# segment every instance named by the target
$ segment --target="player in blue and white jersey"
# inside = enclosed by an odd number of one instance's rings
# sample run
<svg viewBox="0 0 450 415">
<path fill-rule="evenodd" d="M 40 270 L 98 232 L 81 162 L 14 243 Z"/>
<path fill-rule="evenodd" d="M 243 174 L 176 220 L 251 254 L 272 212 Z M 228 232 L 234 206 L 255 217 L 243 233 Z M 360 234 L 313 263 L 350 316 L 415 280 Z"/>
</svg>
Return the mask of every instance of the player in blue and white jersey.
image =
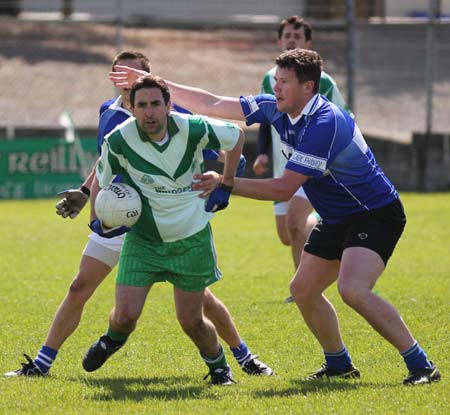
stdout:
<svg viewBox="0 0 450 415">
<path fill-rule="evenodd" d="M 409 373 L 403 382 L 406 386 L 439 381 L 440 374 L 436 366 L 431 363 L 395 308 L 371 291 L 385 268 L 406 223 L 406 218 L 397 191 L 379 167 L 356 124 L 347 113 L 318 94 L 323 62 L 317 52 L 301 49 L 283 52 L 276 60 L 275 96 L 267 95 L 236 98 L 221 96 L 199 89 L 168 82 L 174 100 L 194 112 L 227 119 L 244 120 L 249 124 L 256 122 L 271 123 L 280 135 L 286 163 L 284 174 L 280 178 L 260 179 L 234 179 L 233 194 L 263 200 L 289 200 L 301 185 L 322 219 L 311 233 L 303 250 L 299 266 L 290 285 L 291 293 L 306 323 L 324 351 L 325 364 L 305 379 L 310 380 L 333 376 L 347 378 L 360 377 L 360 372 L 354 366 L 341 336 L 336 311 L 323 292 L 336 280 L 342 299 L 364 318 L 378 333 L 392 344 L 403 357 Z M 126 85 L 138 75 L 131 69 L 120 67 L 118 73 L 109 75 L 118 85 Z M 206 173 L 196 177 L 202 181 L 194 186 L 199 190 L 221 180 L 220 174 Z"/>
<path fill-rule="evenodd" d="M 299 266 L 301 253 L 307 237 L 318 221 L 317 214 L 313 213 L 313 208 L 306 195 L 303 188 L 300 188 L 288 202 L 274 201 L 274 211 L 276 227 L 280 241 L 284 244 L 290 246 L 295 269 Z M 258 154 L 253 164 L 253 170 L 258 176 L 268 171 L 269 155 L 269 148 L 271 148 L 272 157 L 273 177 L 279 177 L 283 174 L 286 161 L 280 150 L 281 143 L 279 135 L 274 127 L 269 124 L 260 124 L 258 136 Z M 300 16 L 295 15 L 283 19 L 277 29 L 277 43 L 281 51 L 299 48 L 312 49 L 312 26 Z M 333 78 L 327 73 L 322 70 L 319 92 L 339 107 L 343 108 L 353 117 L 352 113 L 346 104 Z M 261 85 L 260 94 L 274 94 L 273 88 L 275 84 L 274 78 L 276 67 L 272 67 L 265 75 Z M 291 295 L 284 302 L 293 302 Z"/>
<path fill-rule="evenodd" d="M 18 370 L 6 373 L 9 376 L 39 376 L 48 374 L 56 357 L 58 352 L 68 337 L 75 331 L 79 324 L 84 306 L 96 289 L 118 263 L 119 257 L 125 235 L 120 235 L 110 238 L 104 237 L 92 232 L 82 254 L 79 269 L 73 280 L 66 296 L 57 310 L 45 341 L 34 360 L 26 356 L 28 361 Z M 228 309 L 208 288 L 205 292 L 204 309 L 205 314 L 215 325 L 219 334 L 229 346 L 234 356 L 245 373 L 255 375 L 271 375 L 273 370 L 255 357 L 247 346 L 245 341 L 241 339 Z M 120 93 L 118 97 L 106 101 L 101 105 L 99 113 L 98 138 L 98 148 L 99 154 L 105 136 L 133 115 L 128 109 L 130 107 L 129 94 L 130 88 L 118 88 Z M 75 218 L 84 206 L 89 198 L 91 184 L 95 173 L 95 167 L 81 187 L 66 192 L 65 197 L 57 204 L 57 213 L 63 217 Z M 117 64 L 125 65 L 140 70 L 150 71 L 150 66 L 148 58 L 140 52 L 132 51 L 124 51 L 116 56 L 113 61 L 113 66 Z M 217 159 L 218 153 L 212 150 L 206 150 L 202 153 L 205 159 Z M 173 109 L 178 112 L 189 112 L 179 106 L 173 104 Z M 245 157 L 240 162 L 241 171 L 245 166 Z"/>
</svg>

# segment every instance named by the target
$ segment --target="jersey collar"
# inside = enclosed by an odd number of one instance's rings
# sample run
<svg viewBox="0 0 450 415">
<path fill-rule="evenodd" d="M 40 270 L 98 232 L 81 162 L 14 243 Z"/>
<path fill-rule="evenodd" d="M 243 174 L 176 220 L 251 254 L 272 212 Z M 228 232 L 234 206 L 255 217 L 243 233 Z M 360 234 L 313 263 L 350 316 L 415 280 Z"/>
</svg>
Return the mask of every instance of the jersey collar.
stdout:
<svg viewBox="0 0 450 415">
<path fill-rule="evenodd" d="M 319 93 L 315 94 L 315 96 L 314 94 L 305 106 L 302 111 L 297 117 L 293 118 L 288 114 L 289 119 L 292 125 L 294 125 L 300 120 L 302 116 L 306 115 L 310 115 L 314 114 L 321 105 L 323 100 L 322 99 Z"/>
<path fill-rule="evenodd" d="M 122 97 L 119 95 L 115 100 L 109 107 L 109 109 L 110 109 L 123 112 L 127 115 L 130 116 L 132 116 L 131 112 L 122 106 Z"/>
</svg>

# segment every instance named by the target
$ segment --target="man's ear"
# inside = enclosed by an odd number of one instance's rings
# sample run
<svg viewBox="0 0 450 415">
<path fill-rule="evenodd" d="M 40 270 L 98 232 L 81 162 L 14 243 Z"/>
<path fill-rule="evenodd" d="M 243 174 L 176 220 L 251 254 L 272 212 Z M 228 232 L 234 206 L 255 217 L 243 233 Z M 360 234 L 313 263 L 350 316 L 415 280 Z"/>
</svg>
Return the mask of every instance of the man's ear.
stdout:
<svg viewBox="0 0 450 415">
<path fill-rule="evenodd" d="M 304 82 L 303 87 L 305 91 L 306 92 L 311 93 L 315 90 L 314 89 L 315 84 L 313 80 L 309 80 L 309 81 Z"/>
</svg>

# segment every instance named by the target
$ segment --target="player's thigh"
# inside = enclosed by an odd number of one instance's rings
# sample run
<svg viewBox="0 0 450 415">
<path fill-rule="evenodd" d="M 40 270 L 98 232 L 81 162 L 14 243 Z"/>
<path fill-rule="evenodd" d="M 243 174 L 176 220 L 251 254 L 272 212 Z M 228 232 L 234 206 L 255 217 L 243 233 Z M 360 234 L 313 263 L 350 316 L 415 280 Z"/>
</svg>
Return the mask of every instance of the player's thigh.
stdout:
<svg viewBox="0 0 450 415">
<path fill-rule="evenodd" d="M 152 286 L 132 286 L 117 284 L 116 287 L 116 294 L 115 313 L 116 317 L 129 319 L 134 321 L 138 319 L 144 306 L 148 293 Z"/>
<path fill-rule="evenodd" d="M 344 250 L 341 261 L 338 280 L 338 287 L 341 293 L 345 293 L 350 292 L 354 293 L 367 291 L 373 288 L 377 280 L 384 270 L 386 266 L 378 253 L 370 249 L 362 247 L 351 247 Z"/>
<path fill-rule="evenodd" d="M 95 258 L 85 255 L 83 255 L 81 259 L 79 271 L 72 282 L 70 289 L 73 292 L 82 290 L 93 291 L 98 287 L 109 274 L 111 271 L 111 267 L 103 262 Z"/>
<path fill-rule="evenodd" d="M 71 285 L 71 291 L 87 290 L 91 292 L 97 288 L 103 280 L 107 277 L 118 260 L 119 253 L 93 241 L 90 239 L 86 245 L 81 258 L 78 272 Z"/>
<path fill-rule="evenodd" d="M 212 309 L 220 306 L 224 306 L 221 300 L 215 296 L 209 288 L 206 288 L 204 291 L 203 303 L 204 309 Z"/>
<path fill-rule="evenodd" d="M 332 260 L 327 259 L 311 254 L 307 252 L 303 252 L 299 266 L 291 282 L 291 291 L 307 299 L 312 299 L 318 296 L 336 280 L 338 276 L 340 261 L 336 259 Z"/>
</svg>

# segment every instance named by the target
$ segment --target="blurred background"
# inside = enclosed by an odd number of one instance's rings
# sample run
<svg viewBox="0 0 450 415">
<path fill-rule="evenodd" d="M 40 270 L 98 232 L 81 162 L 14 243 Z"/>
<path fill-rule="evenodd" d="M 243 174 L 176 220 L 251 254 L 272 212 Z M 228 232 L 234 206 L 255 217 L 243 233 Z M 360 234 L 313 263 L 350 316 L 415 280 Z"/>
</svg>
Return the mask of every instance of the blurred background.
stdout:
<svg viewBox="0 0 450 415">
<path fill-rule="evenodd" d="M 0 171 L 4 179 L 0 186 L 0 198 L 51 196 L 58 186 L 80 182 L 82 174 L 79 152 L 68 137 L 68 124 L 61 125 L 61 113 L 69 114 L 89 165 L 95 157 L 95 142 L 98 108 L 103 101 L 117 95 L 107 76 L 113 56 L 123 49 L 140 50 L 151 58 L 152 72 L 174 81 L 197 86 L 225 95 L 235 96 L 258 93 L 264 73 L 273 66 L 277 55 L 276 30 L 281 19 L 294 14 L 302 15 L 313 26 L 313 48 L 321 54 L 326 72 L 332 75 L 355 114 L 358 124 L 373 148 L 379 162 L 399 188 L 410 190 L 448 190 L 450 185 L 450 0 L 163 0 L 0 0 Z M 255 127 L 247 132 L 247 157 L 252 159 L 256 137 Z"/>
</svg>

